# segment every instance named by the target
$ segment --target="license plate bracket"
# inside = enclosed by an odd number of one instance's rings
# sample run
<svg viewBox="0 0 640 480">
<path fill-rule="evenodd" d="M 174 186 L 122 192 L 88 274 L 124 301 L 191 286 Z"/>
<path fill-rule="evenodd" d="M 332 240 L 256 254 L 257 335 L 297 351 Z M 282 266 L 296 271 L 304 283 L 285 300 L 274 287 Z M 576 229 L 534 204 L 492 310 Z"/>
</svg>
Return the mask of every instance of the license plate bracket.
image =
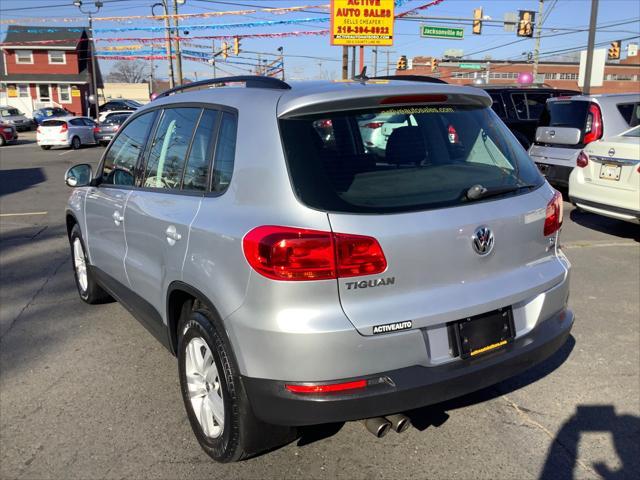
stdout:
<svg viewBox="0 0 640 480">
<path fill-rule="evenodd" d="M 601 167 L 599 177 L 602 179 L 617 181 L 620 179 L 621 171 L 621 165 L 603 163 Z"/>
<path fill-rule="evenodd" d="M 503 347 L 515 338 L 515 328 L 513 318 L 512 307 L 508 306 L 489 312 L 450 323 L 449 327 L 454 355 L 464 359 L 474 357 Z"/>
</svg>

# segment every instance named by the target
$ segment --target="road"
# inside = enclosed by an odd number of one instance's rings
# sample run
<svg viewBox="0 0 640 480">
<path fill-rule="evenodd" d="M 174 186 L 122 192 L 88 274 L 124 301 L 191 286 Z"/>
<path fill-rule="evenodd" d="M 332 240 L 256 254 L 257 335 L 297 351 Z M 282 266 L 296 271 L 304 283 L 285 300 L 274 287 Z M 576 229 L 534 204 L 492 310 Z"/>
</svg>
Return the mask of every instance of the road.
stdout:
<svg viewBox="0 0 640 480">
<path fill-rule="evenodd" d="M 570 303 L 578 320 L 567 344 L 547 362 L 516 378 L 477 393 L 412 413 L 415 428 L 377 440 L 358 422 L 303 429 L 300 439 L 268 454 L 233 465 L 216 465 L 201 451 L 189 427 L 180 396 L 176 361 L 119 305 L 86 306 L 76 296 L 62 215 L 69 191 L 63 184 L 63 172 L 72 164 L 86 162 L 96 165 L 103 148 L 41 151 L 31 140 L 0 149 L 0 287 L 0 477 L 6 479 L 73 478 L 374 478 L 633 478 L 640 470 L 640 245 L 640 228 L 576 211 L 566 202 L 562 242 L 573 267 Z"/>
</svg>

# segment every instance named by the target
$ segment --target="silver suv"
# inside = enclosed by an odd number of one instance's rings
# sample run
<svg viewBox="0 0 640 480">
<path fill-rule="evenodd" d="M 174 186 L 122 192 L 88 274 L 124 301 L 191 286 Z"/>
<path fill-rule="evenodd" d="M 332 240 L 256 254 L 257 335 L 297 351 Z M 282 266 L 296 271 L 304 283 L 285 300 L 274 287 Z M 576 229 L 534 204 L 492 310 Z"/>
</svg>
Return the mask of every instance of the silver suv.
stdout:
<svg viewBox="0 0 640 480">
<path fill-rule="evenodd" d="M 128 308 L 178 359 L 182 395 L 193 431 L 203 449 L 217 461 L 235 461 L 293 439 L 297 426 L 364 419 L 368 430 L 380 437 L 391 428 L 401 432 L 409 423 L 405 412 L 483 388 L 521 372 L 553 354 L 567 339 L 575 317 L 568 308 L 570 265 L 557 244 L 562 220 L 562 197 L 547 184 L 521 146 L 492 110 L 490 97 L 480 89 L 416 81 L 373 80 L 287 84 L 271 77 L 237 77 L 193 83 L 170 91 L 133 114 L 110 143 L 94 175 L 89 165 L 78 165 L 67 171 L 66 184 L 75 187 L 68 203 L 66 218 L 78 292 L 87 304 L 116 299 Z M 381 123 L 402 114 L 406 121 L 390 123 L 383 149 L 367 150 L 360 125 L 369 117 Z"/>
<path fill-rule="evenodd" d="M 640 123 L 640 93 L 628 94 L 612 94 L 585 96 L 581 95 L 556 97 L 548 99 L 538 124 L 535 141 L 528 153 L 551 184 L 563 187 L 568 187 L 570 173 L 576 166 L 578 155 L 587 144 L 604 138 L 617 135 Z"/>
</svg>

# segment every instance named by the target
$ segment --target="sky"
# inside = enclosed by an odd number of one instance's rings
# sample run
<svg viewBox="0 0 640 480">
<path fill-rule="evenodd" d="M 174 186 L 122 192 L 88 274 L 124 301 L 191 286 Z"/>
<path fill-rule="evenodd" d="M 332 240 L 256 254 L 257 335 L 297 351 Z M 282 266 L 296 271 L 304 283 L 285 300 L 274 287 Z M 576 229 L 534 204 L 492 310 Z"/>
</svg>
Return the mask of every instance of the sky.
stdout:
<svg viewBox="0 0 640 480">
<path fill-rule="evenodd" d="M 523 54 L 534 49 L 534 39 L 520 39 L 515 32 L 505 32 L 502 25 L 484 25 L 482 35 L 472 35 L 470 26 L 455 21 L 433 18 L 420 20 L 396 20 L 394 46 L 381 48 L 378 58 L 378 74 L 385 74 L 388 49 L 392 73 L 399 56 L 442 56 L 446 49 L 462 49 L 466 59 L 524 59 Z M 258 59 L 273 58 L 279 46 L 284 48 L 286 78 L 340 78 L 342 47 L 331 47 L 328 35 L 278 38 L 246 39 L 241 40 L 241 58 L 228 57 L 229 63 L 218 60 L 218 74 L 247 74 Z M 559 50 L 586 47 L 591 0 L 544 0 L 541 58 L 548 58 Z M 265 33 L 324 30 L 329 28 L 327 9 L 311 8 L 307 11 L 279 15 L 262 11 L 247 15 L 234 15 L 184 20 L 182 25 L 208 25 L 300 19 L 314 19 L 300 24 L 218 29 L 198 29 L 189 32 L 189 36 L 200 35 Z M 63 19 L 82 17 L 72 0 L 1 0 L 0 5 L 0 21 L 19 20 L 21 24 L 44 28 L 63 26 L 86 25 L 87 21 L 63 22 Z M 596 43 L 624 39 L 623 55 L 628 42 L 638 43 L 640 34 L 640 2 L 636 0 L 599 0 Z M 483 16 L 502 21 L 505 13 L 520 10 L 538 11 L 539 0 L 444 0 L 439 4 L 421 11 L 417 15 L 437 17 L 472 18 L 474 8 L 483 7 Z M 329 0 L 187 0 L 179 9 L 180 13 L 196 13 L 296 6 L 316 6 L 329 4 Z M 141 15 L 151 15 L 151 5 L 160 0 L 104 0 L 104 5 L 96 17 Z M 419 36 L 420 24 L 448 26 L 464 26 L 464 40 L 425 39 Z M 184 77 L 210 78 L 213 69 L 204 63 L 183 60 Z M 94 28 L 124 28 L 161 25 L 154 20 L 137 20 L 126 22 L 95 21 Z M 163 36 L 163 32 L 96 32 L 96 38 Z M 429 0 L 402 0 L 402 6 L 396 8 L 396 14 L 426 4 Z M 167 62 L 155 60 L 156 77 L 167 77 Z M 102 72 L 108 72 L 116 61 L 100 60 Z M 368 72 L 372 71 L 372 51 L 369 47 L 365 51 Z M 194 40 L 195 45 L 210 49 L 211 40 Z M 98 42 L 98 49 L 119 43 Z M 93 0 L 84 0 L 85 7 L 93 7 Z M 0 23 L 2 38 L 7 27 Z M 130 45 L 135 42 L 127 41 L 119 45 Z"/>
</svg>

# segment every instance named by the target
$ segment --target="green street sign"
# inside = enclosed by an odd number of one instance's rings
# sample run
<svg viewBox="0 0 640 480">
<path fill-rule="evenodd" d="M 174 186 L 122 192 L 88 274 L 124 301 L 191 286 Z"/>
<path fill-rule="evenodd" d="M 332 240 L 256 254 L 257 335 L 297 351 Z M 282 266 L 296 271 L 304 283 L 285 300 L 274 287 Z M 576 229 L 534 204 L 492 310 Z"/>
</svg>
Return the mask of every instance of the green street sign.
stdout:
<svg viewBox="0 0 640 480">
<path fill-rule="evenodd" d="M 480 70 L 482 69 L 482 65 L 480 64 L 460 63 L 459 66 L 459 68 L 463 69 Z"/>
<path fill-rule="evenodd" d="M 420 33 L 421 37 L 431 38 L 450 39 L 454 39 L 459 40 L 463 39 L 464 33 L 464 28 L 442 27 L 438 26 L 420 25 Z"/>
</svg>

